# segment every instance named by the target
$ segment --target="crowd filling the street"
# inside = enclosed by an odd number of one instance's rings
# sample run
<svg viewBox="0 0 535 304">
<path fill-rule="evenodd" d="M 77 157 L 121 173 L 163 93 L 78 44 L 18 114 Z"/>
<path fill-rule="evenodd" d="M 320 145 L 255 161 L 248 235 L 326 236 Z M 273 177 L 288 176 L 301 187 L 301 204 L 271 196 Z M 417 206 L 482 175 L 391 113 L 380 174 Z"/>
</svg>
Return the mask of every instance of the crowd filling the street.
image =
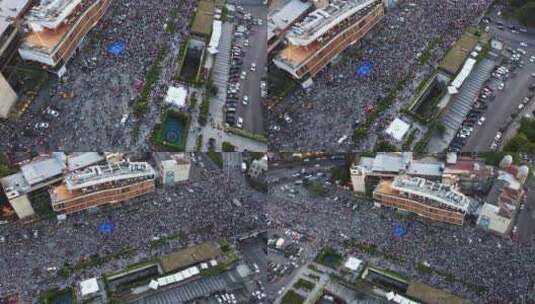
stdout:
<svg viewBox="0 0 535 304">
<path fill-rule="evenodd" d="M 60 78 L 52 74 L 28 109 L 18 119 L 11 119 L 0 122 L 0 145 L 4 150 L 31 149 L 44 151 L 54 149 L 89 150 L 93 148 L 112 149 L 120 147 L 124 149 L 140 149 L 147 150 L 152 129 L 159 119 L 163 105 L 163 98 L 174 78 L 176 61 L 180 47 L 189 33 L 189 21 L 196 7 L 196 1 L 122 1 L 112 1 L 107 13 L 87 36 L 66 66 L 66 74 Z M 147 72 L 159 53 L 165 51 L 160 76 L 149 94 L 149 106 L 143 117 L 135 118 L 133 111 L 134 102 L 138 99 L 140 89 L 139 84 L 147 81 L 145 77 Z M 110 52 L 110 46 L 118 42 L 125 47 L 119 54 Z M 58 115 L 52 116 L 41 110 L 47 108 L 53 109 Z M 175 31 L 165 30 L 168 22 L 174 22 Z M 177 16 L 170 16 L 170 10 L 176 10 Z"/>
<path fill-rule="evenodd" d="M 428 0 L 415 3 L 403 2 L 387 11 L 383 20 L 362 39 L 354 45 L 350 46 L 331 63 L 312 79 L 314 83 L 306 89 L 298 88 L 293 90 L 268 114 L 271 124 L 276 126 L 270 133 L 269 149 L 275 151 L 336 151 L 354 148 L 363 151 L 373 149 L 378 133 L 385 129 L 389 122 L 397 116 L 403 104 L 401 100 L 413 95 L 416 84 L 411 83 L 420 75 L 430 73 L 438 60 L 442 58 L 448 48 L 465 30 L 467 26 L 475 24 L 492 2 L 487 0 L 467 1 L 445 1 L 439 2 Z M 398 99 L 371 124 L 367 130 L 367 135 L 354 144 L 351 139 L 355 128 L 366 120 L 366 114 L 375 110 L 380 100 L 386 97 L 396 86 L 405 80 L 409 80 L 403 87 Z M 372 71 L 363 76 L 356 74 L 358 67 L 369 62 L 372 66 Z M 421 56 L 429 57 L 425 63 Z"/>
</svg>

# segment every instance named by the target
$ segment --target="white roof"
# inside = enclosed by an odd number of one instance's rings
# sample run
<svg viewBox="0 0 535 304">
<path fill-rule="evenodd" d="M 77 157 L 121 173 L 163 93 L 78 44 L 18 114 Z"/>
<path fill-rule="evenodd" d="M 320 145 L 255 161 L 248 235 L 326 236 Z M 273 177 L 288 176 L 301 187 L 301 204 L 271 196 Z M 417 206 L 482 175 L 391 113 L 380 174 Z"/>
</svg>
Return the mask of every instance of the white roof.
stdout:
<svg viewBox="0 0 535 304">
<path fill-rule="evenodd" d="M 103 160 L 104 160 L 104 156 L 103 156 L 97 152 L 81 152 L 79 153 L 74 153 L 67 156 L 67 162 L 68 170 L 71 171 L 77 170 L 94 164 Z"/>
<path fill-rule="evenodd" d="M 284 30 L 290 25 L 301 15 L 312 6 L 312 3 L 308 1 L 304 2 L 300 0 L 291 0 L 283 6 L 280 10 L 270 11 L 268 24 L 268 39 L 272 38 L 275 34 L 275 30 Z"/>
<path fill-rule="evenodd" d="M 468 58 L 464 64 L 463 67 L 459 73 L 456 77 L 451 83 L 449 88 L 448 89 L 450 93 L 451 94 L 455 94 L 451 92 L 456 92 L 462 85 L 466 79 L 470 74 L 476 62 L 477 62 L 476 59 L 470 58 Z"/>
<path fill-rule="evenodd" d="M 507 172 L 503 171 L 499 171 L 498 180 L 502 180 L 508 183 L 508 188 L 512 189 L 517 191 L 521 189 L 522 186 L 520 182 L 511 174 Z"/>
<path fill-rule="evenodd" d="M 83 0 L 41 0 L 39 5 L 33 7 L 27 15 L 26 19 L 30 24 L 33 30 L 37 31 L 45 28 L 54 29 L 61 25 L 66 18 L 70 15 L 81 2 Z"/>
<path fill-rule="evenodd" d="M 26 180 L 30 185 L 34 185 L 55 176 L 62 174 L 63 170 L 66 166 L 62 161 L 55 158 L 50 158 L 42 160 L 34 161 L 22 166 L 21 169 L 22 174 Z"/>
<path fill-rule="evenodd" d="M 376 171 L 397 172 L 406 169 L 407 164 L 411 163 L 412 157 L 412 152 L 403 152 L 401 153 L 378 153 L 373 160 L 372 167 L 372 171 Z"/>
<path fill-rule="evenodd" d="M 442 174 L 442 163 L 438 162 L 436 162 L 412 161 L 407 169 L 407 173 L 411 175 L 430 176 L 436 176 L 440 177 Z"/>
<path fill-rule="evenodd" d="M 187 93 L 187 92 L 186 88 L 182 87 L 169 87 L 165 101 L 166 103 L 171 104 L 178 107 L 184 107 L 186 103 Z"/>
<path fill-rule="evenodd" d="M 222 22 L 219 20 L 215 20 L 213 23 L 213 28 L 211 37 L 210 41 L 208 45 L 208 50 L 211 54 L 215 54 L 218 53 L 218 48 L 221 35 L 222 31 Z"/>
<path fill-rule="evenodd" d="M 99 291 L 99 288 L 98 283 L 96 278 L 92 278 L 80 282 L 80 291 L 82 296 L 90 295 Z"/>
<path fill-rule="evenodd" d="M 8 26 L 13 22 L 13 18 L 17 17 L 20 13 L 22 9 L 26 6 L 29 0 L 0 0 L 0 37 L 4 33 Z"/>
<path fill-rule="evenodd" d="M 362 263 L 362 260 L 352 256 L 350 256 L 345 263 L 344 266 L 349 269 L 353 271 L 355 271 L 359 268 Z"/>
<path fill-rule="evenodd" d="M 151 282 L 149 284 L 149 288 L 154 289 L 152 290 L 156 290 L 159 286 L 158 282 L 155 280 L 151 280 Z"/>
<path fill-rule="evenodd" d="M 485 202 L 481 208 L 479 216 L 477 222 L 477 224 L 491 230 L 501 234 L 506 233 L 511 223 L 511 219 L 499 215 L 499 207 Z"/>
<path fill-rule="evenodd" d="M 386 133 L 397 141 L 401 141 L 410 128 L 410 124 L 407 123 L 399 118 L 395 118 L 385 131 Z"/>
</svg>

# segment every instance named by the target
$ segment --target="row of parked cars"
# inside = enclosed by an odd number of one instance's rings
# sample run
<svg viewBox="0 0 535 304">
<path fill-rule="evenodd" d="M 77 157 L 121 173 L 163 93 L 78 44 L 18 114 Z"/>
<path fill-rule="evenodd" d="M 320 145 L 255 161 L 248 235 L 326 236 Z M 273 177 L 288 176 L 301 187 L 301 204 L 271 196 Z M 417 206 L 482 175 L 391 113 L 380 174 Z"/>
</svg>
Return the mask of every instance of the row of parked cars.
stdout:
<svg viewBox="0 0 535 304">
<path fill-rule="evenodd" d="M 469 112 L 463 122 L 455 137 L 450 144 L 449 150 L 457 152 L 461 150 L 465 143 L 472 133 L 476 125 L 481 126 L 486 122 L 486 118 L 483 114 L 488 107 L 488 102 L 495 97 L 494 91 L 489 84 L 481 89 L 477 98 L 473 105 L 472 109 Z"/>
<path fill-rule="evenodd" d="M 247 106 L 249 100 L 247 95 L 245 95 L 240 99 L 241 80 L 247 79 L 247 71 L 242 71 L 244 51 L 241 46 L 236 45 L 233 38 L 233 45 L 231 55 L 231 66 L 229 72 L 229 80 L 225 110 L 226 116 L 226 123 L 230 125 L 235 125 L 240 128 L 243 127 L 243 118 L 239 117 L 236 118 L 236 113 L 239 102 Z M 240 39 L 239 37 L 234 39 Z"/>
<path fill-rule="evenodd" d="M 246 13 L 244 8 L 238 5 L 236 18 L 237 25 L 236 30 L 233 34 L 231 56 L 231 66 L 229 72 L 229 80 L 225 110 L 225 122 L 229 125 L 242 128 L 244 122 L 242 117 L 236 116 L 236 114 L 239 102 L 246 107 L 249 103 L 249 96 L 245 94 L 243 95 L 240 94 L 241 85 L 241 81 L 247 79 L 248 73 L 254 73 L 256 70 L 256 63 L 251 63 L 250 66 L 244 67 L 244 63 L 243 58 L 245 54 L 245 50 L 249 45 L 248 35 L 252 29 L 252 26 L 254 22 L 250 13 Z"/>
</svg>

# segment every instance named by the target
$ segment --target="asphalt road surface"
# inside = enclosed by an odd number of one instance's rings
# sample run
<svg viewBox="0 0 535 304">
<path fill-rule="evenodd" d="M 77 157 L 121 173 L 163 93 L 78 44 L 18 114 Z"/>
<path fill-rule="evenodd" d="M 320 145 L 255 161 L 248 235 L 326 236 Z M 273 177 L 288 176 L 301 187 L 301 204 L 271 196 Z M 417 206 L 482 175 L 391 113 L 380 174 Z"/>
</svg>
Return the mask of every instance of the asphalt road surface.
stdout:
<svg viewBox="0 0 535 304">
<path fill-rule="evenodd" d="M 505 81 L 505 90 L 498 92 L 496 97 L 484 114 L 486 120 L 482 127 L 476 128 L 463 149 L 465 151 L 488 151 L 493 140 L 499 130 L 504 127 L 511 114 L 516 113 L 519 105 L 528 94 L 528 88 L 531 83 L 535 83 L 535 78 L 531 77 L 531 73 L 535 73 L 535 63 L 529 63 L 529 57 L 535 54 L 535 30 L 529 28 L 527 33 L 512 33 L 507 27 L 503 30 L 498 30 L 496 22 L 502 22 L 506 25 L 514 25 L 518 27 L 518 24 L 510 21 L 505 21 L 497 16 L 495 9 L 487 15 L 492 19 L 490 26 L 490 33 L 505 44 L 504 48 L 509 47 L 513 49 L 521 48 L 526 50 L 527 54 L 521 57 L 525 64 L 523 68 L 516 68 L 516 76 Z M 526 42 L 529 47 L 521 47 L 520 42 Z"/>
<path fill-rule="evenodd" d="M 247 95 L 249 99 L 248 105 L 239 104 L 238 109 L 239 116 L 244 119 L 244 129 L 254 133 L 264 133 L 263 110 L 260 86 L 260 82 L 265 72 L 265 68 L 267 61 L 267 43 L 266 39 L 267 31 L 266 25 L 267 7 L 262 0 L 241 0 L 234 3 L 244 8 L 246 13 L 250 13 L 255 22 L 247 39 L 249 40 L 249 46 L 241 48 L 246 51 L 243 60 L 242 71 L 246 71 L 247 75 L 246 79 L 241 81 L 242 86 L 240 100 L 241 101 L 244 95 Z M 256 63 L 256 71 L 251 71 L 251 64 Z M 258 25 L 257 19 L 262 19 L 262 25 Z"/>
</svg>

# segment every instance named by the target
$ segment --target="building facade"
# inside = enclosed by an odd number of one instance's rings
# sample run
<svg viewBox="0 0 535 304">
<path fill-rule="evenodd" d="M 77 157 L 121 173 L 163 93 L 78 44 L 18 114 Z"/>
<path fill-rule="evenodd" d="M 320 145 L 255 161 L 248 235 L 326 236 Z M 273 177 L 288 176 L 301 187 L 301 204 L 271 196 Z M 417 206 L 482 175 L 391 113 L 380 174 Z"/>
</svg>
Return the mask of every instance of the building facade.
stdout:
<svg viewBox="0 0 535 304">
<path fill-rule="evenodd" d="M 60 1 L 47 2 L 35 7 L 31 9 L 26 19 L 26 23 L 29 29 L 29 31 L 23 40 L 19 53 L 23 59 L 39 62 L 46 65 L 51 69 L 56 71 L 60 71 L 72 56 L 79 45 L 88 32 L 94 27 L 106 12 L 112 0 L 97 0 L 93 1 L 81 0 L 58 0 Z"/>
<path fill-rule="evenodd" d="M 373 197 L 375 201 L 382 205 L 407 211 L 432 220 L 451 224 L 462 225 L 466 215 L 475 211 L 475 202 L 450 186 L 417 177 L 397 176 L 393 181 L 383 180 L 379 183 L 373 193 Z"/>
<path fill-rule="evenodd" d="M 309 14 L 300 22 L 294 24 L 286 35 L 286 47 L 272 60 L 276 66 L 292 75 L 296 79 L 308 80 L 313 77 L 341 52 L 365 36 L 384 16 L 384 2 L 379 0 L 333 0 L 326 6 L 315 10 Z"/>
<path fill-rule="evenodd" d="M 159 179 L 159 181 L 161 184 L 166 186 L 173 185 L 179 182 L 186 181 L 189 179 L 189 175 L 191 164 L 185 157 L 182 153 L 159 152 L 154 154 L 154 159 L 156 163 Z"/>
<path fill-rule="evenodd" d="M 125 161 L 123 162 L 89 167 L 81 171 L 74 172 L 66 176 L 64 182 L 58 186 L 54 187 L 49 190 L 53 211 L 63 213 L 70 213 L 77 212 L 82 210 L 107 204 L 113 204 L 131 199 L 155 191 L 155 172 L 151 166 L 145 162 L 133 162 Z"/>
</svg>

